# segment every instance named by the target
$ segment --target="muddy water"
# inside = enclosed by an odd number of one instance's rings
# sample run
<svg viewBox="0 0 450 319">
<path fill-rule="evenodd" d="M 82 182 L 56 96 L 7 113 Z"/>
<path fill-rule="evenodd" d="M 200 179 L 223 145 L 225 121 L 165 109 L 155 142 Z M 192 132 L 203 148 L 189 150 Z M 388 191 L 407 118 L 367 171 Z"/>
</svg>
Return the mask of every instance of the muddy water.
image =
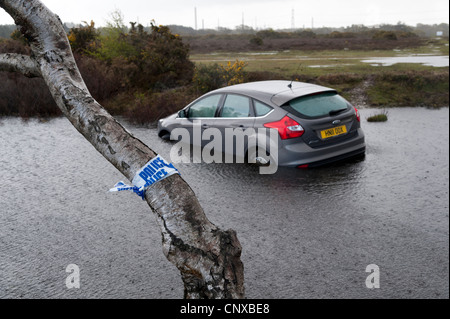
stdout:
<svg viewBox="0 0 450 319">
<path fill-rule="evenodd" d="M 197 194 L 210 220 L 224 229 L 235 229 L 242 244 L 247 298 L 449 298 L 449 109 L 431 110 L 421 108 L 389 109 L 389 121 L 385 123 L 363 123 L 368 145 L 366 159 L 314 170 L 281 169 L 274 176 L 259 175 L 257 169 L 246 165 L 216 164 L 179 164 L 178 168 Z M 33 120 L 25 123 L 15 118 L 1 118 L 0 127 L 0 298 L 183 298 L 182 283 L 176 268 L 166 260 L 161 251 L 161 236 L 154 218 L 145 203 L 133 194 L 111 194 L 106 191 L 123 177 L 109 164 L 62 118 L 43 123 Z M 168 159 L 171 145 L 158 139 L 154 129 L 140 128 L 125 124 L 131 131 Z M 373 263 L 381 267 L 380 290 L 366 289 L 366 266 Z M 68 264 L 79 265 L 81 289 L 68 290 L 65 285 Z M 374 110 L 361 110 L 363 119 L 373 114 Z"/>
</svg>

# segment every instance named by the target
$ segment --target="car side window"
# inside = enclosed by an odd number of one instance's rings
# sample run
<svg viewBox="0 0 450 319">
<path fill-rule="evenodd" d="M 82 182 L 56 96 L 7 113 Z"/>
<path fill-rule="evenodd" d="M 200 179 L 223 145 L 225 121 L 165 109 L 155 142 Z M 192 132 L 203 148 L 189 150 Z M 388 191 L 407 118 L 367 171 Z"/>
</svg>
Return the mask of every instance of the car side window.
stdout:
<svg viewBox="0 0 450 319">
<path fill-rule="evenodd" d="M 255 100 L 254 103 L 256 117 L 261 117 L 266 115 L 273 109 L 269 106 L 267 106 L 267 105 Z"/>
<path fill-rule="evenodd" d="M 202 99 L 194 104 L 189 108 L 188 117 L 191 118 L 213 118 L 220 103 L 222 95 L 220 94 L 216 94 Z"/>
<path fill-rule="evenodd" d="M 250 99 L 246 97 L 239 95 L 229 94 L 226 99 L 220 117 L 225 118 L 245 118 L 251 116 L 250 111 Z"/>
</svg>

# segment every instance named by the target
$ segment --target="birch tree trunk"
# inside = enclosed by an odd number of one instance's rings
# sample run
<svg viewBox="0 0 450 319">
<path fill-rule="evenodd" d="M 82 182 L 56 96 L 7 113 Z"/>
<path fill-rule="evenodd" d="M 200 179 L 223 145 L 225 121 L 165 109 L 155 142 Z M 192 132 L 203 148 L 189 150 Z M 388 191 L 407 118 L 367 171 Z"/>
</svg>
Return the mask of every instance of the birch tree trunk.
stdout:
<svg viewBox="0 0 450 319">
<path fill-rule="evenodd" d="M 26 76 L 43 78 L 59 108 L 81 134 L 111 163 L 126 177 L 131 181 L 138 170 L 156 156 L 155 152 L 131 134 L 120 124 L 98 103 L 91 96 L 77 68 L 65 31 L 59 18 L 38 0 L 0 0 L 0 5 L 14 20 L 30 43 L 32 55 L 26 56 L 15 54 L 0 54 L 0 71 L 20 72 Z M 223 231 L 209 221 L 191 188 L 180 176 L 176 174 L 152 186 L 146 193 L 146 201 L 156 216 L 162 233 L 163 253 L 180 270 L 185 290 L 185 298 L 193 299 L 202 298 L 244 298 L 244 286 L 243 265 L 240 259 L 241 247 L 234 230 Z"/>
</svg>

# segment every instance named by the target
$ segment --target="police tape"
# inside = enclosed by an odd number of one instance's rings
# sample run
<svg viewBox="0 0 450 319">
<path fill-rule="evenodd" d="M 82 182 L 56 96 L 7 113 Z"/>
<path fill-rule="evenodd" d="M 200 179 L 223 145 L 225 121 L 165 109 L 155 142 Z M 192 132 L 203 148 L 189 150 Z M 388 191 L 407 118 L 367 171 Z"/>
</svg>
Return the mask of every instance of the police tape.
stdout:
<svg viewBox="0 0 450 319">
<path fill-rule="evenodd" d="M 138 171 L 132 181 L 133 186 L 129 186 L 122 182 L 117 183 L 110 191 L 111 192 L 132 191 L 145 200 L 145 193 L 148 187 L 152 186 L 155 183 L 175 174 L 180 174 L 173 164 L 167 162 L 159 155 L 150 161 L 142 168 Z"/>
</svg>

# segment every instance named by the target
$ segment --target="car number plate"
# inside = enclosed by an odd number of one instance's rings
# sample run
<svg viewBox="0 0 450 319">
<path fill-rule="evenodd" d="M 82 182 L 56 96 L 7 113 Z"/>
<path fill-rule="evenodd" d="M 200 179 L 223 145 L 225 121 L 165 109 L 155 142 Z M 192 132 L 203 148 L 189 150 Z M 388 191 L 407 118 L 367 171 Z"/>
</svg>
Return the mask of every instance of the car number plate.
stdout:
<svg viewBox="0 0 450 319">
<path fill-rule="evenodd" d="M 345 125 L 337 127 L 321 131 L 321 135 L 322 139 L 326 139 L 332 137 L 340 135 L 347 133 L 347 129 Z"/>
</svg>

